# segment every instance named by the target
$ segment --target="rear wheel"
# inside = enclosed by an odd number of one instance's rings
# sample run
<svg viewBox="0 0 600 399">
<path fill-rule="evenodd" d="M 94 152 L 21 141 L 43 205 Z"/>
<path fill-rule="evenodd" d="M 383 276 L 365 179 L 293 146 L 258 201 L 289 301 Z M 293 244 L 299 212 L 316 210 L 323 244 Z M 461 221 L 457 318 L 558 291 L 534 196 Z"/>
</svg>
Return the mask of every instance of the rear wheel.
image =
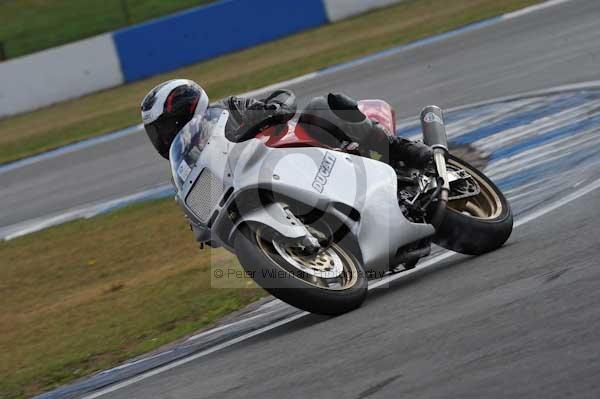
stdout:
<svg viewBox="0 0 600 399">
<path fill-rule="evenodd" d="M 280 239 L 269 227 L 260 225 L 244 225 L 235 237 L 235 249 L 240 262 L 248 274 L 262 287 L 276 297 L 291 305 L 310 312 L 329 315 L 338 315 L 359 307 L 366 298 L 368 284 L 363 267 L 351 251 L 339 242 L 333 242 L 316 255 L 307 256 L 303 254 L 302 249 L 283 244 Z"/>
<path fill-rule="evenodd" d="M 471 176 L 468 182 L 478 188 L 479 194 L 449 201 L 444 219 L 435 236 L 434 242 L 443 247 L 464 254 L 477 255 L 492 251 L 500 247 L 508 240 L 513 228 L 513 216 L 508 202 L 503 194 L 495 184 L 481 172 L 471 165 L 455 156 L 449 155 L 448 170 L 463 170 Z"/>
</svg>

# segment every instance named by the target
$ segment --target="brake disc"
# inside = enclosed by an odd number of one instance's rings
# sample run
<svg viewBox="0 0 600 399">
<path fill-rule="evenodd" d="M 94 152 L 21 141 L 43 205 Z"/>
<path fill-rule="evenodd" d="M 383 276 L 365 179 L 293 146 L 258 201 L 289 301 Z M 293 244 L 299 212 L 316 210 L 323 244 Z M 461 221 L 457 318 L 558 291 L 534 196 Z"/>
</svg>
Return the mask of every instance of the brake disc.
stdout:
<svg viewBox="0 0 600 399">
<path fill-rule="evenodd" d="M 303 254 L 303 249 L 298 247 L 288 247 L 280 245 L 277 241 L 273 241 L 273 246 L 279 255 L 288 263 L 301 271 L 316 277 L 323 278 L 335 278 L 341 275 L 344 269 L 344 265 L 342 260 L 331 246 L 323 251 L 311 256 L 307 256 Z"/>
</svg>

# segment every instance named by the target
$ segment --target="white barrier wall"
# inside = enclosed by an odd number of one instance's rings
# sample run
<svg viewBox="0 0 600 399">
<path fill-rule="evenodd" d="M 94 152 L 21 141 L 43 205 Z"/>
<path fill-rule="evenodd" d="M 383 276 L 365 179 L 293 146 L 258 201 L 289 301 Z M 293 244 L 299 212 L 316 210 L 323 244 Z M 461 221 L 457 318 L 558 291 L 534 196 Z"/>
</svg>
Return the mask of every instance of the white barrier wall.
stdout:
<svg viewBox="0 0 600 399">
<path fill-rule="evenodd" d="M 43 107 L 61 101 L 78 97 L 96 91 L 119 85 L 124 82 L 119 61 L 111 33 L 92 38 L 7 61 L 0 63 L 0 117 L 6 116 Z"/>
<path fill-rule="evenodd" d="M 380 8 L 399 3 L 404 0 L 323 0 L 324 2 L 329 21 L 334 22 L 360 14 L 370 10 Z"/>
</svg>

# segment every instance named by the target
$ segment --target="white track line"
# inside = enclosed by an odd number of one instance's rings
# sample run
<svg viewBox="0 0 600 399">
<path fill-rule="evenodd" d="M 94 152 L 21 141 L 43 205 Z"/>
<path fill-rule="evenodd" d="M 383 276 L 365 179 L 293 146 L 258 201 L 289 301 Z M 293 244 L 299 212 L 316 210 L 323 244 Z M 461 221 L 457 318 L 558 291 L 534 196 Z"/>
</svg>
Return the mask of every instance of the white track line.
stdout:
<svg viewBox="0 0 600 399">
<path fill-rule="evenodd" d="M 302 312 L 275 323 L 226 342 L 215 346 L 190 356 L 139 375 L 133 378 L 101 390 L 82 398 L 83 399 L 93 399 L 115 391 L 164 372 L 215 352 L 251 338 L 263 333 L 294 321 L 309 314 L 308 312 Z"/>
<path fill-rule="evenodd" d="M 246 340 L 284 325 L 288 324 L 309 314 L 308 312 L 302 312 L 275 323 L 210 348 L 174 362 L 141 374 L 133 378 L 103 389 L 82 398 L 83 399 L 94 399 L 144 380 L 193 361 Z M 597 179 L 588 185 L 574 192 L 562 199 L 551 204 L 516 221 L 514 226 L 518 227 L 543 216 L 589 193 L 600 188 L 600 179 Z M 368 286 L 369 290 L 374 289 L 390 283 L 390 282 L 404 278 L 412 274 L 432 266 L 443 260 L 447 259 L 458 254 L 454 252 L 445 252 L 422 263 L 414 269 L 402 273 L 389 276 Z"/>
<path fill-rule="evenodd" d="M 527 223 L 555 210 L 585 195 L 599 188 L 600 188 L 600 179 L 597 179 L 589 184 L 559 200 L 546 207 L 532 213 L 520 219 L 515 223 L 515 227 L 517 227 Z"/>
<path fill-rule="evenodd" d="M 0 228 L 0 241 L 7 241 L 51 227 L 66 223 L 75 220 L 84 218 L 89 219 L 97 216 L 107 211 L 117 209 L 121 207 L 142 201 L 161 197 L 172 188 L 172 184 L 167 184 L 142 191 L 137 193 L 95 204 L 81 206 L 52 215 L 48 216 L 43 216 Z"/>
<path fill-rule="evenodd" d="M 552 0 L 539 4 L 535 5 L 503 15 L 501 18 L 504 20 L 508 20 L 520 17 L 531 13 L 536 12 L 558 5 L 571 1 L 572 0 Z"/>
</svg>

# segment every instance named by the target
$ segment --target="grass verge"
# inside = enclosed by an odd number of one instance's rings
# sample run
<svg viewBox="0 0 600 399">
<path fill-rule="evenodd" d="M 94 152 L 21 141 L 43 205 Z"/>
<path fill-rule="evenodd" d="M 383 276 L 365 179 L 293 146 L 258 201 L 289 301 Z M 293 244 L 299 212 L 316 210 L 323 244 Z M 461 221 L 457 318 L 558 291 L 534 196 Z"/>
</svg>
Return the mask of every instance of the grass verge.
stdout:
<svg viewBox="0 0 600 399">
<path fill-rule="evenodd" d="M 181 10 L 205 4 L 215 0 L 87 0 L 83 2 L 79 0 L 5 0 L 0 2 L 0 42 L 4 44 L 6 57 L 13 58 L 117 29 Z"/>
<path fill-rule="evenodd" d="M 0 242 L 0 377 L 0 398 L 28 397 L 113 365 L 182 337 L 266 295 L 263 291 L 250 284 L 246 289 L 210 289 L 211 266 L 238 267 L 234 257 L 223 250 L 199 252 L 180 211 L 171 199 L 133 206 L 92 220 L 78 221 L 8 242 Z"/>
<path fill-rule="evenodd" d="M 539 0 L 455 0 L 451 2 L 444 0 L 408 0 L 398 5 L 376 11 L 348 20 L 301 33 L 284 39 L 218 58 L 155 77 L 52 106 L 36 111 L 0 120 L 0 164 L 131 125 L 139 122 L 138 106 L 141 99 L 151 87 L 164 80 L 179 77 L 187 77 L 201 82 L 213 99 L 254 89 L 393 46 L 450 30 L 477 21 L 539 2 Z"/>
</svg>

